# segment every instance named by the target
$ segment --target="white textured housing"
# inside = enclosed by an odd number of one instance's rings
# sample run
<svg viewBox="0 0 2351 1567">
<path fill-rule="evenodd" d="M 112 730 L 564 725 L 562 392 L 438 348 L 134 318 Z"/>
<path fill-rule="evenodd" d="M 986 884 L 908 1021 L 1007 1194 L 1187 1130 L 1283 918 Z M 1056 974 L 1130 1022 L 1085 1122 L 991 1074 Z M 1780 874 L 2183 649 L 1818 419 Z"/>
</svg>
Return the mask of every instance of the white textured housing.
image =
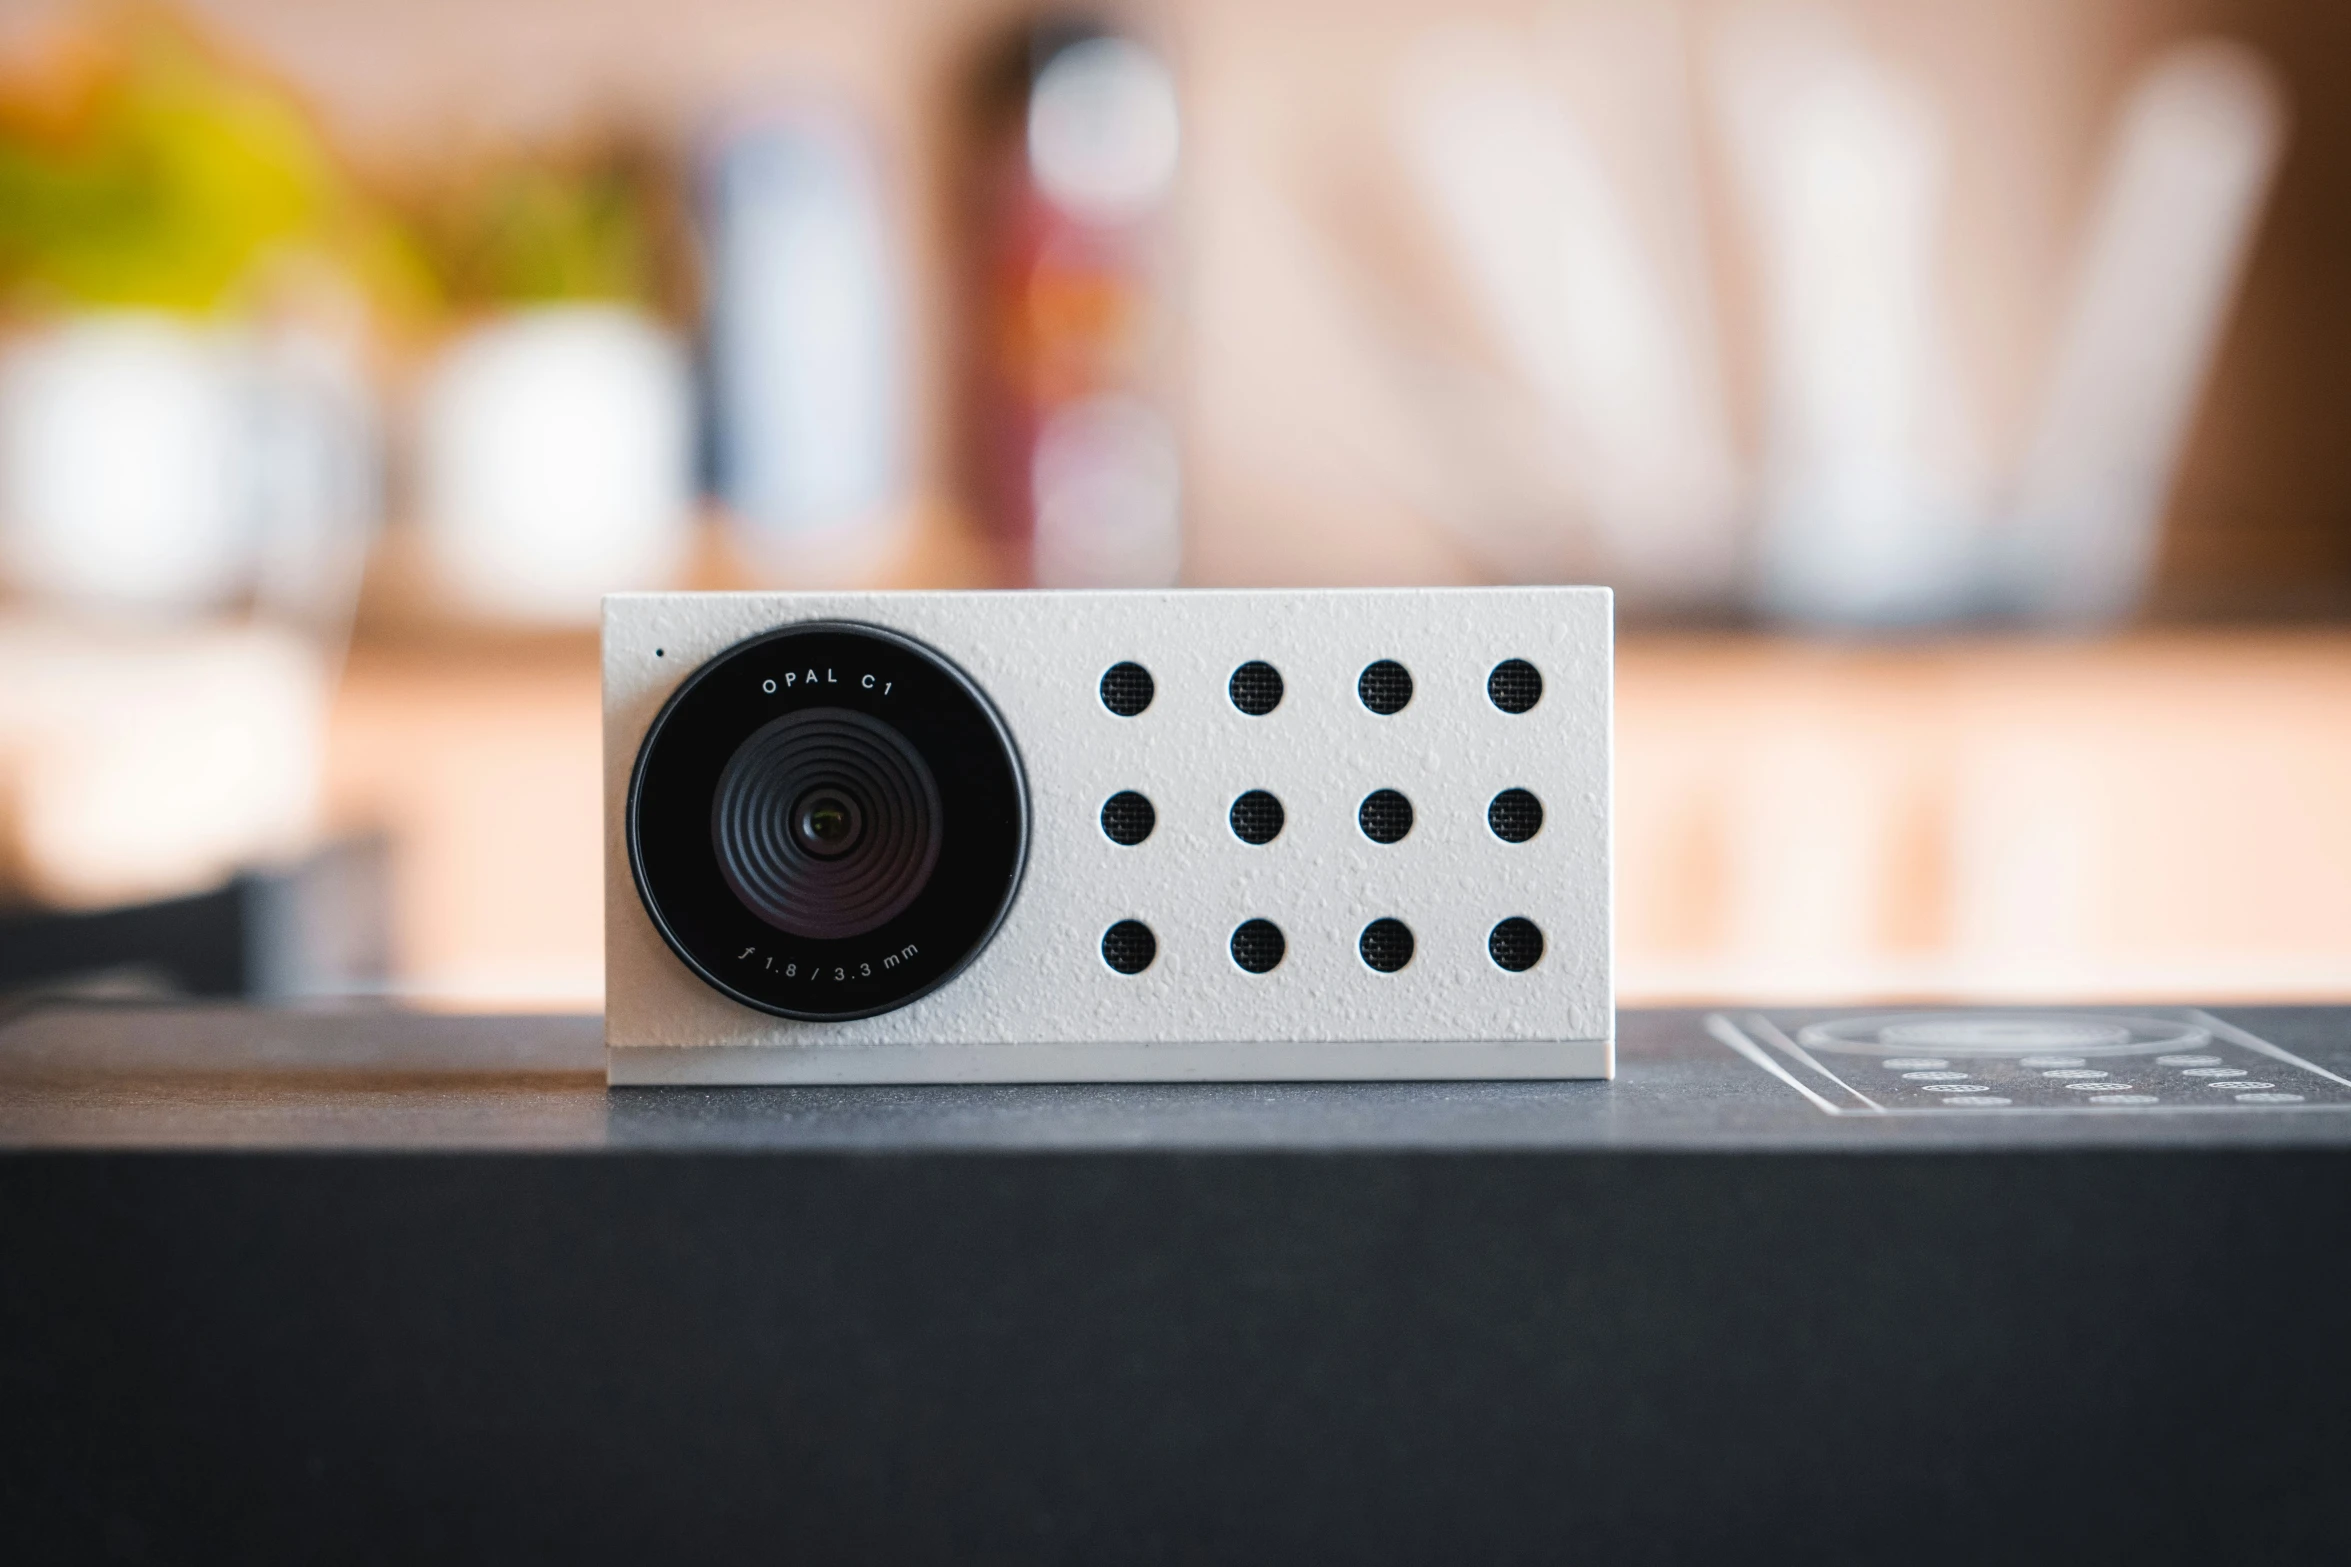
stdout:
<svg viewBox="0 0 2351 1567">
<path fill-rule="evenodd" d="M 604 605 L 606 1035 L 614 1083 L 1395 1079 L 1602 1077 L 1612 1074 L 1611 784 L 1612 600 L 1603 588 L 1222 592 L 613 595 Z M 810 619 L 864 622 L 916 637 L 961 667 L 994 703 L 1020 752 L 1031 796 L 1028 866 L 995 940 L 952 982 L 901 1009 L 852 1022 L 792 1022 L 741 1006 L 704 983 L 669 951 L 639 902 L 624 837 L 626 794 L 641 740 L 667 698 L 703 663 L 744 639 Z M 1103 931 L 1124 918 L 1143 919 L 1159 938 L 1158 958 L 1139 976 L 1115 973 L 1100 955 Z M 1287 957 L 1269 974 L 1245 973 L 1229 954 L 1231 932 L 1248 918 L 1271 918 L 1288 937 Z M 1374 844 L 1358 826 L 1358 804 L 1378 788 L 1401 790 L 1414 804 L 1414 829 L 1400 843 Z M 1402 919 L 1416 936 L 1413 960 L 1397 973 L 1375 972 L 1358 954 L 1359 933 L 1378 917 Z M 1155 803 L 1157 828 L 1137 847 L 1115 845 L 1099 825 L 1105 799 L 1132 788 Z M 1232 801 L 1255 788 L 1282 800 L 1287 825 L 1270 844 L 1250 846 L 1227 826 Z M 1488 932 L 1507 917 L 1533 919 L 1546 938 L 1541 962 L 1507 973 L 1488 956 Z M 1506 844 L 1487 825 L 1488 802 L 1509 787 L 1537 794 L 1545 822 L 1531 841 Z M 1227 696 L 1232 670 L 1254 659 L 1277 667 L 1286 693 L 1269 715 L 1248 717 Z M 1157 695 L 1138 717 L 1114 716 L 1098 694 L 1104 670 L 1126 660 L 1150 670 Z M 1382 658 L 1407 666 L 1415 692 L 1401 712 L 1382 717 L 1358 699 L 1358 675 Z M 1506 714 L 1488 698 L 1488 672 L 1513 657 L 1538 667 L 1544 694 L 1530 712 Z"/>
</svg>

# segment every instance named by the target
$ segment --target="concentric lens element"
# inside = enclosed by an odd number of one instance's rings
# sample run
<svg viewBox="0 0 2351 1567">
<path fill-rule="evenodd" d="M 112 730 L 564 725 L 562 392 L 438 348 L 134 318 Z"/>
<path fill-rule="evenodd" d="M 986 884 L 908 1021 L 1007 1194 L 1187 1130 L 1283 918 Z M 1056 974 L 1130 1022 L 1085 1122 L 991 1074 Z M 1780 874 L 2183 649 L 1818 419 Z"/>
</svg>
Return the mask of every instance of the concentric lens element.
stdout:
<svg viewBox="0 0 2351 1567">
<path fill-rule="evenodd" d="M 927 764 L 898 731 L 881 721 L 845 708 L 808 708 L 763 725 L 739 746 L 721 773 L 712 806 L 712 841 L 720 874 L 733 894 L 764 923 L 793 935 L 837 939 L 873 931 L 907 908 L 921 892 L 939 858 L 942 810 L 937 785 Z"/>
<path fill-rule="evenodd" d="M 1156 937 L 1149 927 L 1139 920 L 1128 919 L 1119 921 L 1108 928 L 1101 941 L 1101 956 L 1110 968 L 1123 975 L 1137 975 L 1148 969 L 1155 959 L 1157 947 Z"/>
<path fill-rule="evenodd" d="M 1522 714 L 1530 710 L 1540 701 L 1543 691 L 1542 677 L 1534 665 L 1522 659 L 1513 658 L 1499 663 L 1491 670 L 1487 683 L 1488 694 L 1493 705 L 1505 713 Z"/>
<path fill-rule="evenodd" d="M 1393 660 L 1381 660 L 1368 665 L 1358 677 L 1358 698 L 1370 712 L 1385 716 L 1400 712 L 1412 699 L 1414 687 L 1410 673 L 1402 664 Z"/>
<path fill-rule="evenodd" d="M 1261 661 L 1250 661 L 1236 668 L 1228 683 L 1228 694 L 1234 706 L 1245 714 L 1255 717 L 1268 715 L 1281 703 L 1285 689 L 1281 675 L 1271 664 Z"/>
<path fill-rule="evenodd" d="M 1149 707 L 1155 695 L 1155 682 L 1146 667 L 1131 661 L 1122 661 L 1107 669 L 1100 680 L 1099 693 L 1102 703 L 1113 714 L 1123 717 L 1136 717 Z"/>
<path fill-rule="evenodd" d="M 1499 922 L 1489 934 L 1488 948 L 1491 959 L 1499 967 L 1510 972 L 1523 972 L 1535 966 L 1543 956 L 1545 945 L 1543 934 L 1531 920 L 1521 917 L 1512 917 Z"/>
<path fill-rule="evenodd" d="M 1264 974 L 1279 966 L 1286 952 L 1286 939 L 1279 927 L 1269 920 L 1254 917 L 1237 927 L 1231 938 L 1230 949 L 1233 960 L 1242 969 L 1253 974 Z"/>
<path fill-rule="evenodd" d="M 1235 836 L 1252 845 L 1262 845 L 1272 842 L 1282 831 L 1286 821 L 1286 811 L 1277 797 L 1265 790 L 1251 790 L 1237 797 L 1228 811 L 1228 822 Z"/>
<path fill-rule="evenodd" d="M 1395 789 L 1380 789 L 1367 796 L 1359 807 L 1358 818 L 1360 830 L 1374 842 L 1385 845 L 1399 842 L 1412 830 L 1415 812 L 1408 798 Z"/>
<path fill-rule="evenodd" d="M 1490 829 L 1496 837 L 1513 844 L 1523 843 L 1535 837 L 1543 825 L 1544 813 L 1540 800 L 1524 788 L 1512 788 L 1497 794 L 1489 804 L 1487 818 Z"/>
<path fill-rule="evenodd" d="M 1100 823 L 1103 833 L 1117 844 L 1130 847 L 1140 844 L 1150 836 L 1156 825 L 1156 813 L 1152 802 L 1143 794 L 1129 790 L 1114 794 L 1102 805 Z"/>
<path fill-rule="evenodd" d="M 1411 961 L 1415 948 L 1415 938 L 1410 928 L 1401 921 L 1393 918 L 1380 918 L 1367 925 L 1359 937 L 1359 954 L 1366 965 L 1380 973 L 1393 973 L 1402 969 Z"/>
</svg>

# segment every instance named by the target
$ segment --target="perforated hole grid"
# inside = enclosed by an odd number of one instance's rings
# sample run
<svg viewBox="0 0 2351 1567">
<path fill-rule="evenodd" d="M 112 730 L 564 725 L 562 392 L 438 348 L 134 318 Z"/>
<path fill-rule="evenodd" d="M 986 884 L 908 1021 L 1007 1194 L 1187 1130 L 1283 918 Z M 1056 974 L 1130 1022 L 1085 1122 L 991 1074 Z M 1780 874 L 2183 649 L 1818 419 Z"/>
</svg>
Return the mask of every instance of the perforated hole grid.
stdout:
<svg viewBox="0 0 2351 1567">
<path fill-rule="evenodd" d="M 1369 665 L 1361 672 L 1358 682 L 1359 701 L 1373 713 L 1385 716 L 1399 712 L 1411 701 L 1414 689 L 1412 678 L 1405 666 L 1393 660 L 1380 660 Z"/>
<path fill-rule="evenodd" d="M 1380 973 L 1394 973 L 1405 967 L 1411 960 L 1415 949 L 1415 938 L 1410 928 L 1395 918 L 1380 918 L 1366 925 L 1359 939 L 1359 952 L 1366 965 Z"/>
<path fill-rule="evenodd" d="M 1141 793 L 1129 790 L 1114 794 L 1103 805 L 1100 815 L 1101 830 L 1115 843 L 1130 847 L 1140 844 L 1150 836 L 1156 824 L 1156 813 L 1152 802 Z"/>
<path fill-rule="evenodd" d="M 1266 716 L 1282 702 L 1284 685 L 1281 675 L 1271 664 L 1261 661 L 1249 661 L 1235 669 L 1228 684 L 1228 694 L 1234 706 L 1248 716 Z"/>
<path fill-rule="evenodd" d="M 1489 674 L 1487 689 L 1492 704 L 1505 713 L 1523 714 L 1537 705 L 1543 693 L 1543 681 L 1539 672 L 1529 661 L 1513 658 L 1497 664 Z"/>
<path fill-rule="evenodd" d="M 1279 927 L 1269 920 L 1257 918 L 1246 921 L 1236 928 L 1231 938 L 1230 949 L 1233 960 L 1242 969 L 1253 974 L 1264 974 L 1279 966 L 1286 952 L 1286 939 Z"/>
<path fill-rule="evenodd" d="M 1384 845 L 1399 842 L 1411 831 L 1414 821 L 1414 811 L 1408 797 L 1393 789 L 1380 789 L 1367 796 L 1361 803 L 1358 814 L 1359 827 L 1368 839 Z"/>
<path fill-rule="evenodd" d="M 1110 667 L 1101 678 L 1099 692 L 1104 706 L 1114 714 L 1124 717 L 1138 716 L 1149 707 L 1155 695 L 1155 683 L 1149 671 L 1138 663 L 1123 661 Z"/>
<path fill-rule="evenodd" d="M 1498 793 L 1489 804 L 1487 818 L 1490 829 L 1496 837 L 1513 844 L 1523 843 L 1533 838 L 1543 828 L 1544 812 L 1540 799 L 1523 788 L 1511 788 Z"/>
<path fill-rule="evenodd" d="M 1488 946 L 1490 957 L 1497 966 L 1509 972 L 1523 972 L 1534 967 L 1544 954 L 1544 939 L 1541 931 L 1531 920 L 1521 917 L 1510 917 L 1495 925 L 1489 935 Z"/>
<path fill-rule="evenodd" d="M 1286 813 L 1278 798 L 1264 790 L 1251 790 L 1240 795 L 1232 804 L 1228 817 L 1231 829 L 1238 838 L 1253 845 L 1268 844 L 1281 833 L 1286 821 Z"/>
<path fill-rule="evenodd" d="M 1157 944 L 1154 933 L 1141 921 L 1129 919 L 1120 921 L 1109 927 L 1102 938 L 1101 953 L 1107 965 L 1120 974 L 1135 975 L 1147 969 L 1155 959 Z"/>
</svg>

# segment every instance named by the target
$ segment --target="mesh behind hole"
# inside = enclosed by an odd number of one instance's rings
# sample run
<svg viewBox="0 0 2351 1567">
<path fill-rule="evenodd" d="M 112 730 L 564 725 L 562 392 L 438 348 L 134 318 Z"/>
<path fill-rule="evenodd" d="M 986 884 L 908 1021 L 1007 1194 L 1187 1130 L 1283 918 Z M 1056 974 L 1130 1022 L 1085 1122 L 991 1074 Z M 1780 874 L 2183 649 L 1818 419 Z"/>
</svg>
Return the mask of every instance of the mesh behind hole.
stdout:
<svg viewBox="0 0 2351 1567">
<path fill-rule="evenodd" d="M 1529 841 L 1540 831 L 1544 820 L 1544 812 L 1540 800 L 1528 790 L 1513 788 L 1498 793 L 1490 803 L 1487 814 L 1490 830 L 1503 841 L 1515 844 Z"/>
<path fill-rule="evenodd" d="M 1234 706 L 1248 716 L 1265 716 L 1279 705 L 1284 693 L 1283 678 L 1273 666 L 1262 661 L 1251 661 L 1241 665 L 1233 672 L 1228 685 L 1228 694 Z"/>
<path fill-rule="evenodd" d="M 1123 846 L 1137 846 L 1150 836 L 1156 824 L 1155 808 L 1147 797 L 1135 791 L 1122 791 L 1107 799 L 1100 813 L 1101 829 L 1112 841 Z"/>
<path fill-rule="evenodd" d="M 1155 683 L 1147 668 L 1130 661 L 1123 661 L 1110 667 L 1102 676 L 1099 688 L 1100 698 L 1107 709 L 1118 716 L 1127 717 L 1137 716 L 1149 707 L 1155 694 Z"/>
<path fill-rule="evenodd" d="M 1367 796 L 1359 806 L 1359 825 L 1365 836 L 1379 844 L 1393 844 L 1404 838 L 1411 830 L 1414 819 L 1413 807 L 1407 797 L 1394 789 L 1380 789 Z"/>
<path fill-rule="evenodd" d="M 1411 960 L 1415 947 L 1415 938 L 1407 925 L 1395 918 L 1380 918 L 1365 926 L 1359 940 L 1359 952 L 1366 965 L 1381 973 L 1394 973 L 1405 967 Z"/>
<path fill-rule="evenodd" d="M 1148 968 L 1155 959 L 1157 942 L 1154 933 L 1140 921 L 1129 919 L 1111 925 L 1102 938 L 1101 951 L 1105 962 L 1116 972 L 1127 975 L 1139 974 Z"/>
<path fill-rule="evenodd" d="M 1228 820 L 1234 834 L 1248 844 L 1261 845 L 1271 842 L 1282 830 L 1286 820 L 1285 810 L 1278 798 L 1264 790 L 1251 790 L 1238 797 L 1230 808 Z"/>
<path fill-rule="evenodd" d="M 1488 944 L 1490 957 L 1497 966 L 1509 972 L 1523 972 L 1533 967 L 1543 956 L 1545 945 L 1541 931 L 1532 921 L 1521 917 L 1512 917 L 1499 922 L 1491 931 Z"/>
<path fill-rule="evenodd" d="M 1410 702 L 1414 689 L 1411 675 L 1403 665 L 1393 660 L 1380 660 L 1367 666 L 1358 677 L 1358 698 L 1369 711 L 1385 716 L 1399 712 Z"/>
<path fill-rule="evenodd" d="M 1497 664 L 1490 673 L 1487 684 L 1489 697 L 1495 707 L 1506 713 L 1521 714 L 1533 708 L 1540 700 L 1543 690 L 1542 676 L 1533 665 L 1522 659 L 1513 658 Z"/>
<path fill-rule="evenodd" d="M 1230 945 L 1231 954 L 1237 966 L 1253 974 L 1263 974 L 1278 966 L 1286 952 L 1286 939 L 1280 928 L 1271 921 L 1260 918 L 1246 921 L 1234 930 Z"/>
</svg>

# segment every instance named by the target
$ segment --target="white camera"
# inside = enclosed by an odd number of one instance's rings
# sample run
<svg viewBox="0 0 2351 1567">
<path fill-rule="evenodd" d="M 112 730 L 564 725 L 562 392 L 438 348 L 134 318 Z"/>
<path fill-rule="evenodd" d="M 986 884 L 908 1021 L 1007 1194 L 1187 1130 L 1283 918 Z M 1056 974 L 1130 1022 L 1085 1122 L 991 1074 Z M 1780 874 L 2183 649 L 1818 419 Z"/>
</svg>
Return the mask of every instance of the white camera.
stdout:
<svg viewBox="0 0 2351 1567">
<path fill-rule="evenodd" d="M 1331 591 L 614 595 L 604 610 L 607 1045 L 614 1084 L 1604 1078 L 1613 1072 L 1611 881 L 1612 604 L 1604 588 Z"/>
</svg>

